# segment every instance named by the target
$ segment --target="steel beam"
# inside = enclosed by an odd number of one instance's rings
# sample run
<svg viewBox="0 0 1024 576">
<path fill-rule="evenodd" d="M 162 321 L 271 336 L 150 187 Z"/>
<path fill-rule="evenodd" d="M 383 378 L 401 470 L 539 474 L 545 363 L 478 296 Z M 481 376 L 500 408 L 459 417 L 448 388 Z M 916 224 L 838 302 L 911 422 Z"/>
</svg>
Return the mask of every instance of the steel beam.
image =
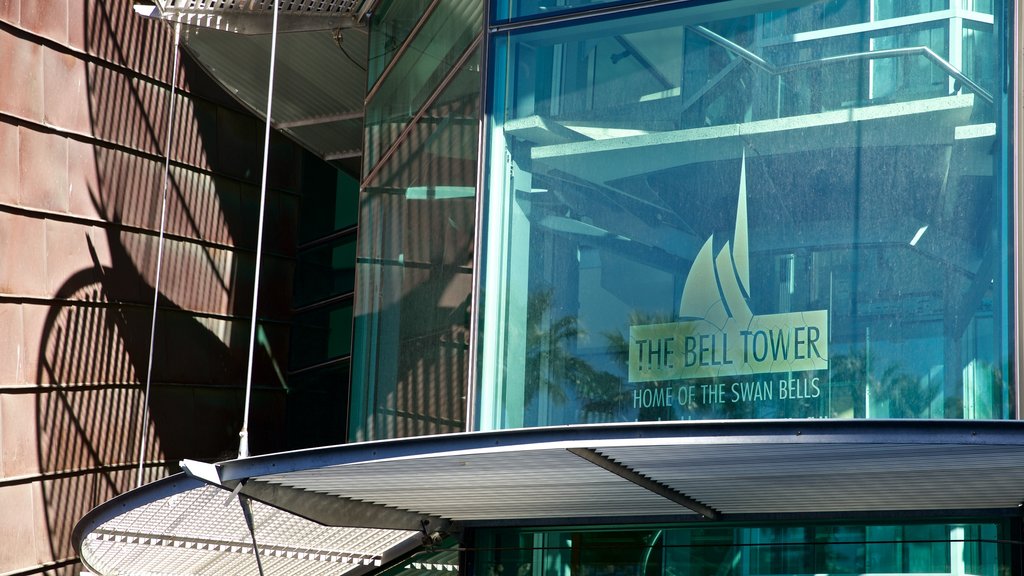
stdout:
<svg viewBox="0 0 1024 576">
<path fill-rule="evenodd" d="M 718 520 L 722 517 L 720 512 L 693 499 L 686 495 L 676 491 L 667 486 L 640 474 L 604 456 L 595 450 L 588 448 L 567 448 L 567 451 L 576 455 L 608 471 L 649 491 L 685 507 L 712 520 Z"/>
</svg>

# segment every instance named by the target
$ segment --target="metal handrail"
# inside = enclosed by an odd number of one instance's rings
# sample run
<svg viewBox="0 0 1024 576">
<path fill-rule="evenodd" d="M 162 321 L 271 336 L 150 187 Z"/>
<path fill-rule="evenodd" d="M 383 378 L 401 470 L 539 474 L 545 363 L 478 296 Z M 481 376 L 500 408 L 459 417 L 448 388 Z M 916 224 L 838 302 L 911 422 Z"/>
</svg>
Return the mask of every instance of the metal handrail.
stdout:
<svg viewBox="0 0 1024 576">
<path fill-rule="evenodd" d="M 921 55 L 940 67 L 947 75 L 959 81 L 990 104 L 994 103 L 993 96 L 950 63 L 926 46 L 905 47 L 853 53 L 827 57 L 783 66 L 774 65 L 747 49 L 703 26 L 687 26 L 688 29 L 742 58 L 754 66 L 770 74 L 777 76 L 800 69 L 813 68 L 843 61 L 884 59 L 912 55 Z"/>
</svg>

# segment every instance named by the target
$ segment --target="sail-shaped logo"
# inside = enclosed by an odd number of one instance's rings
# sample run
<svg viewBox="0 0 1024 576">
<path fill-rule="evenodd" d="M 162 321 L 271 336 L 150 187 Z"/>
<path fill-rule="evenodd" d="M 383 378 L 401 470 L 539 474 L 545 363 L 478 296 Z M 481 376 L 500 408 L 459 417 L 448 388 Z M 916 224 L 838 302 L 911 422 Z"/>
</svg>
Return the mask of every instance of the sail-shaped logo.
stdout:
<svg viewBox="0 0 1024 576">
<path fill-rule="evenodd" d="M 687 276 L 679 303 L 678 322 L 632 326 L 630 330 L 629 380 L 633 382 L 733 376 L 828 369 L 828 311 L 824 310 L 755 315 L 747 304 L 751 293 L 746 198 L 745 156 L 741 168 L 735 227 L 732 239 L 714 253 L 714 234 L 708 238 L 699 251 Z"/>
</svg>

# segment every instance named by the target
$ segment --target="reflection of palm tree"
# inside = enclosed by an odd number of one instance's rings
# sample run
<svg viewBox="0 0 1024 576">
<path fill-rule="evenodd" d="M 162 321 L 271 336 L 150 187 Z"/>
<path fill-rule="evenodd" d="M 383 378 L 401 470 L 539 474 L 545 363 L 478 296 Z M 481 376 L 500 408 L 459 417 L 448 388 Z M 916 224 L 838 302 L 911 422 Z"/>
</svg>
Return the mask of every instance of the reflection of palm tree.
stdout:
<svg viewBox="0 0 1024 576">
<path fill-rule="evenodd" d="M 620 379 L 609 372 L 598 370 L 573 352 L 577 338 L 584 335 L 576 316 L 568 315 L 548 321 L 552 304 L 553 294 L 550 289 L 530 295 L 527 305 L 526 367 L 527 376 L 524 388 L 524 404 L 528 405 L 537 400 L 542 389 L 549 401 L 563 404 L 570 399 L 569 390 L 579 402 L 583 413 L 597 413 L 608 416 L 612 415 L 620 399 Z"/>
<path fill-rule="evenodd" d="M 628 333 L 615 331 L 607 332 L 603 335 L 608 344 L 608 350 L 618 366 L 621 366 L 623 374 L 628 373 L 629 357 L 629 340 Z M 635 311 L 630 314 L 628 326 L 641 326 L 670 323 L 676 320 L 670 315 L 653 315 Z M 640 421 L 650 421 L 672 419 L 677 417 L 672 408 L 664 407 L 640 407 L 636 418 Z M 654 388 L 660 388 L 669 386 L 670 381 L 654 381 L 644 384 Z M 620 403 L 627 400 L 631 390 L 622 390 L 615 402 Z M 688 411 L 697 407 L 692 403 L 678 407 Z"/>
<path fill-rule="evenodd" d="M 829 363 L 831 376 L 830 409 L 829 417 L 865 417 L 865 403 L 869 388 L 877 389 L 877 383 L 872 384 L 868 368 L 870 364 L 867 353 L 863 351 L 857 351 L 849 354 L 832 356 Z"/>
<path fill-rule="evenodd" d="M 929 403 L 928 390 L 920 384 L 920 377 L 901 370 L 897 364 L 892 364 L 883 373 L 879 389 L 880 394 L 884 389 L 889 406 L 889 417 L 902 418 L 927 417 L 927 411 Z"/>
<path fill-rule="evenodd" d="M 883 370 L 880 377 L 876 377 L 871 369 L 872 359 L 866 351 L 857 351 L 844 355 L 833 356 L 830 361 L 832 388 L 831 417 L 847 415 L 853 417 L 874 417 L 878 415 L 871 412 L 868 407 L 885 406 L 884 418 L 913 418 L 954 417 L 962 413 L 962 406 L 949 406 L 951 399 L 947 399 L 940 415 L 932 414 L 932 398 L 942 392 L 931 390 L 926 377 L 907 371 L 897 363 L 890 364 Z"/>
</svg>

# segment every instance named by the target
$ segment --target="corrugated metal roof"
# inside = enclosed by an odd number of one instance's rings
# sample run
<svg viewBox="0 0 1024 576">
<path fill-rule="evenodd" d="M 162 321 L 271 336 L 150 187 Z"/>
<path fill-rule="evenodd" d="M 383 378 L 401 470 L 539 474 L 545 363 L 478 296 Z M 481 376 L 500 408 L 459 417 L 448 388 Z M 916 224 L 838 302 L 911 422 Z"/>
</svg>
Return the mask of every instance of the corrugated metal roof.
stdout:
<svg viewBox="0 0 1024 576">
<path fill-rule="evenodd" d="M 327 160 L 344 160 L 340 165 L 352 173 L 358 173 L 362 144 L 363 101 L 367 88 L 367 32 L 359 20 L 365 0 L 282 0 L 280 4 L 277 41 L 272 125 L 314 153 Z M 273 3 L 269 0 L 155 0 L 156 6 L 150 15 L 167 21 L 184 23 L 183 45 L 212 78 L 257 116 L 265 119 L 269 78 L 273 20 Z"/>
<path fill-rule="evenodd" d="M 256 538 L 267 546 L 264 556 L 311 563 L 306 573 L 314 573 L 325 554 L 377 564 L 387 554 L 386 547 L 415 541 L 416 532 L 390 530 L 389 526 L 328 527 L 288 513 L 305 499 L 338 504 L 334 518 L 342 525 L 360 510 L 396 511 L 412 518 L 438 518 L 464 525 L 647 522 L 706 520 L 679 501 L 710 507 L 720 519 L 751 522 L 804 515 L 846 517 L 867 511 L 899 519 L 906 511 L 937 516 L 1016 510 L 1024 500 L 1024 423 L 949 421 L 811 421 L 707 422 L 590 426 L 463 434 L 350 445 L 242 459 L 209 466 L 204 477 L 216 487 L 188 479 L 145 487 L 97 509 L 78 525 L 75 538 L 88 565 L 103 574 L 116 570 L 144 572 L 157 565 L 182 566 L 187 574 L 255 573 L 239 506 L 222 504 L 236 486 L 245 495 L 262 485 L 266 504 L 258 506 Z M 608 467 L 576 455 L 583 451 L 609 463 Z M 292 565 L 283 566 L 267 573 L 288 573 Z M 660 489 L 684 498 L 669 499 Z"/>
<path fill-rule="evenodd" d="M 91 531 L 80 544 L 83 561 L 101 574 L 243 574 L 256 572 L 251 538 L 237 499 L 228 492 L 212 486 L 201 486 L 158 499 L 146 505 L 131 509 Z M 274 575 L 357 574 L 366 572 L 368 567 L 379 566 L 385 553 L 412 537 L 418 538 L 417 533 L 397 530 L 368 530 L 353 528 L 324 526 L 254 501 L 252 507 L 257 540 L 265 570 Z"/>
<path fill-rule="evenodd" d="M 674 447 L 616 448 L 599 452 L 727 514 L 906 510 L 1014 508 L 1024 499 L 1024 465 L 1020 448 L 1003 446 L 894 444 L 887 445 L 831 444 L 765 445 L 756 444 Z"/>
<path fill-rule="evenodd" d="M 511 453 L 505 452 L 442 456 L 412 460 L 401 460 L 329 467 L 321 469 L 260 477 L 262 481 L 338 497 L 344 497 L 458 521 L 492 519 L 552 517 L 552 513 L 566 517 L 587 517 L 604 514 L 625 516 L 635 513 L 673 515 L 691 512 L 667 505 L 664 499 L 624 479 L 609 473 L 564 450 L 538 450 Z"/>
<path fill-rule="evenodd" d="M 321 157 L 330 158 L 342 152 L 360 151 L 362 147 L 363 98 L 366 91 L 367 38 L 365 30 L 353 28 L 340 31 L 325 30 L 284 34 L 278 36 L 272 124 Z M 247 36 L 206 29 L 192 29 L 185 36 L 185 44 L 189 51 L 214 79 L 258 116 L 265 117 L 269 73 L 271 40 L 269 35 Z"/>
</svg>

